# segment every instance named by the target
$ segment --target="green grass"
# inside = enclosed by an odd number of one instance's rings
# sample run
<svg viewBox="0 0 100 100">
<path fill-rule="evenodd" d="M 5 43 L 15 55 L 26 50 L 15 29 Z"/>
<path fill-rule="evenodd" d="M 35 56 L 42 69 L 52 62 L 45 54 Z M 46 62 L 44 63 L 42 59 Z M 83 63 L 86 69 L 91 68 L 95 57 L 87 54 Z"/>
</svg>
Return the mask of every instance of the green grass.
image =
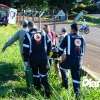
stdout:
<svg viewBox="0 0 100 100">
<path fill-rule="evenodd" d="M 19 52 L 19 48 L 18 43 L 16 43 L 10 47 L 3 53 L 1 53 L 1 49 L 3 46 L 5 42 L 8 38 L 8 37 L 12 36 L 13 33 L 18 29 L 17 26 L 8 25 L 7 27 L 2 26 L 1 28 L 0 26 L 0 100 L 44 100 L 44 98 L 41 94 L 41 92 L 39 92 L 33 89 L 30 91 L 28 91 L 26 86 L 24 70 L 22 60 Z M 72 81 L 70 77 L 69 78 L 69 89 L 67 90 L 61 87 L 60 82 L 57 76 L 54 71 L 53 67 L 52 67 L 49 73 L 49 81 L 52 88 L 52 91 L 53 93 L 50 99 L 51 100 L 75 100 L 74 97 L 73 89 L 72 85 Z M 81 100 L 100 100 L 100 90 L 99 88 L 95 88 L 81 87 Z"/>
</svg>

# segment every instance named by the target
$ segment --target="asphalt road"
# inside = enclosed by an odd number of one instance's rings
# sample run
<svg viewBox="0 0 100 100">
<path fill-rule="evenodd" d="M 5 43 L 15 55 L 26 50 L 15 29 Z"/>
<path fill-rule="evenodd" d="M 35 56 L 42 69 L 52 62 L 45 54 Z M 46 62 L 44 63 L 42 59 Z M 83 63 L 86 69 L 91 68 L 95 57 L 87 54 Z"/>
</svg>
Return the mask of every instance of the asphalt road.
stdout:
<svg viewBox="0 0 100 100">
<path fill-rule="evenodd" d="M 85 65 L 87 70 L 90 70 L 91 73 L 96 76 L 100 79 L 100 28 L 98 27 L 90 27 L 90 34 L 86 35 L 84 35 L 84 36 L 86 40 L 87 45 L 86 48 L 86 53 L 84 59 L 84 65 Z M 70 25 L 62 24 L 57 24 L 56 27 L 56 32 L 59 33 L 60 33 L 62 28 L 65 27 L 67 28 L 67 32 L 70 32 Z M 53 27 L 51 24 L 51 28 L 53 28 Z"/>
<path fill-rule="evenodd" d="M 95 27 L 91 27 L 90 30 L 90 34 L 89 34 L 86 36 L 85 36 L 87 43 L 86 53 L 85 60 L 85 64 L 89 70 L 91 70 L 94 75 L 95 73 L 95 75 L 99 80 L 100 78 L 100 28 Z"/>
</svg>

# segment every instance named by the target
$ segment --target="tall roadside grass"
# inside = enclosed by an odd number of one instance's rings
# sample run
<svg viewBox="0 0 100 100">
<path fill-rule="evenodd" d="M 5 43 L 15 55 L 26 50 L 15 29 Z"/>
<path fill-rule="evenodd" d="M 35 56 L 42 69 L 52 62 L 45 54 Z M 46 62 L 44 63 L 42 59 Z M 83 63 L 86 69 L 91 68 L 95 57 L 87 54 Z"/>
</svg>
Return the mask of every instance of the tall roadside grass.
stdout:
<svg viewBox="0 0 100 100">
<path fill-rule="evenodd" d="M 0 54 L 0 100 L 45 100 L 45 98 L 42 93 L 43 90 L 39 91 L 34 90 L 34 88 L 33 88 L 30 90 L 28 90 L 26 86 L 24 70 L 22 60 L 20 55 L 18 43 L 15 43 L 15 44 L 8 48 L 7 49 L 4 53 L 1 53 Z M 51 100 L 75 100 L 73 91 L 71 75 L 69 73 L 69 86 L 68 90 L 66 90 L 60 85 L 61 81 L 57 76 L 55 73 L 53 66 L 51 66 L 49 73 L 49 82 L 51 86 L 52 90 L 52 95 L 50 99 Z M 81 86 L 81 100 L 100 100 L 100 88 L 93 88 L 85 87 Z M 5 42 L 9 37 L 13 35 L 13 33 L 19 28 L 16 26 L 9 25 L 6 27 L 2 26 L 1 28 L 0 26 L 0 52 L 1 52 L 1 48 L 2 48 Z"/>
</svg>

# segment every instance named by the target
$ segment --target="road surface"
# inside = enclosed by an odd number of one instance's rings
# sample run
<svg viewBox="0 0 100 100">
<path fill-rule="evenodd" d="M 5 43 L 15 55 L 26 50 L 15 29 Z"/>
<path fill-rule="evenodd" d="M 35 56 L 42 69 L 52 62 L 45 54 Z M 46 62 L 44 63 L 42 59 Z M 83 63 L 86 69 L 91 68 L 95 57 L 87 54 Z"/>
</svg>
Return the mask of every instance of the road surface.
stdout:
<svg viewBox="0 0 100 100">
<path fill-rule="evenodd" d="M 87 67 L 91 72 L 92 73 L 94 74 L 94 78 L 95 77 L 98 79 L 100 79 L 100 28 L 95 27 L 91 27 L 90 30 L 91 30 L 90 35 L 89 33 L 86 37 L 85 35 L 87 43 L 86 55 L 85 58 L 85 64 Z"/>
</svg>

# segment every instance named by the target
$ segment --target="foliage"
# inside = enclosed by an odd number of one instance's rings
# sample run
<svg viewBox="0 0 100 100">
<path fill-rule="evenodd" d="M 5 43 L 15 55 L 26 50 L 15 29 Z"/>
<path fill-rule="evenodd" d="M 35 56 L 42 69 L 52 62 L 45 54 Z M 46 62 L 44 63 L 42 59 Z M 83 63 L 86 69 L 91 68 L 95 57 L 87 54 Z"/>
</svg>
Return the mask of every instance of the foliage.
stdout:
<svg viewBox="0 0 100 100">
<path fill-rule="evenodd" d="M 48 0 L 25 0 L 25 6 L 37 8 L 35 9 L 40 10 L 46 8 L 48 4 L 47 1 Z"/>
<path fill-rule="evenodd" d="M 58 9 L 62 9 L 66 12 L 69 11 L 70 12 L 72 8 L 76 6 L 77 5 L 76 0 L 0 0 L 0 3 L 2 3 L 10 5 L 15 7 L 19 9 L 19 8 L 23 9 L 22 8 L 26 9 L 24 8 L 29 8 L 33 9 L 33 8 L 38 10 L 50 8 L 50 10 L 54 10 L 52 9 L 58 10 L 56 9 L 60 10 Z M 94 11 L 92 7 L 97 8 L 94 6 L 90 6 L 91 2 L 91 0 L 83 0 L 83 4 L 87 5 L 86 10 L 91 11 L 91 12 Z M 78 11 L 82 9 L 82 7 L 77 6 L 76 10 L 78 10 Z M 84 10 L 84 7 L 83 8 Z"/>
<path fill-rule="evenodd" d="M 13 0 L 0 0 L 0 3 L 2 3 L 9 6 L 12 5 L 9 3 Z"/>
<path fill-rule="evenodd" d="M 90 5 L 91 1 L 92 0 L 83 0 L 83 3 L 87 5 Z"/>
<path fill-rule="evenodd" d="M 85 10 L 86 6 L 83 4 L 82 4 L 78 6 L 73 8 L 72 11 L 72 12 L 76 12 L 79 13 L 80 11 Z"/>
<path fill-rule="evenodd" d="M 63 9 L 66 13 L 67 9 L 69 12 L 73 6 L 74 0 L 48 0 L 48 4 L 51 9 L 56 9 L 54 8 Z"/>
<path fill-rule="evenodd" d="M 47 0 L 0 0 L 0 3 L 7 4 L 9 4 L 19 9 L 20 8 L 24 8 L 24 9 L 28 7 L 29 8 L 34 7 L 38 10 L 45 9 L 43 8 L 47 8 L 48 3 Z"/>
<path fill-rule="evenodd" d="M 96 14 L 94 13 L 99 12 L 99 10 L 98 10 L 96 5 L 90 4 L 92 5 L 88 5 L 85 9 L 88 13 L 93 13 Z"/>
</svg>

